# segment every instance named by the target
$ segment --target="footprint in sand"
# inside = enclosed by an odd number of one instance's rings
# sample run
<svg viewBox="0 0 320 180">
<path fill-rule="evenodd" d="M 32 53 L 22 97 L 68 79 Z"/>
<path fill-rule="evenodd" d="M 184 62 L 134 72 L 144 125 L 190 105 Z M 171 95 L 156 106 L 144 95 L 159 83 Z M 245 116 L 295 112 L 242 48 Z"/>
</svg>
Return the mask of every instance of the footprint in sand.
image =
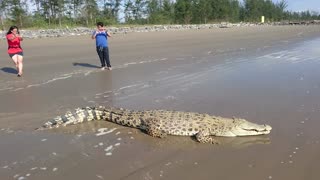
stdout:
<svg viewBox="0 0 320 180">
<path fill-rule="evenodd" d="M 92 147 L 97 148 L 103 147 L 106 146 L 108 147 L 104 148 L 105 154 L 107 156 L 111 156 L 115 149 L 121 145 L 121 143 L 120 142 L 116 142 L 115 144 L 107 146 L 108 145 L 102 142 L 100 142 Z M 99 136 L 100 136 L 114 132 L 117 128 L 110 129 L 110 130 L 107 128 L 101 128 L 97 130 L 99 132 L 94 135 Z M 120 141 L 123 139 L 120 137 L 115 140 Z M 121 132 L 120 133 L 119 131 L 115 133 L 115 135 L 119 135 Z M 128 132 L 128 134 L 132 134 L 132 132 Z M 132 137 L 130 137 L 130 139 L 135 139 Z"/>
<path fill-rule="evenodd" d="M 98 130 L 99 133 L 96 134 L 96 136 L 100 136 L 108 134 L 113 132 L 118 128 L 114 128 L 108 131 L 107 132 L 108 128 L 101 128 L 99 129 Z"/>
<path fill-rule="evenodd" d="M 33 172 L 31 173 L 31 172 L 27 172 L 27 174 L 23 175 L 17 174 L 12 177 L 15 179 L 22 180 L 27 179 L 32 176 L 32 174 L 33 173 L 36 174 L 38 170 L 39 171 L 46 171 L 49 169 L 46 167 L 34 167 L 30 168 L 30 171 L 31 171 Z M 55 172 L 59 170 L 57 169 L 59 168 L 55 167 L 53 169 L 52 167 L 52 172 Z"/>
<path fill-rule="evenodd" d="M 120 143 L 116 143 L 113 145 L 111 145 L 104 149 L 104 151 L 107 153 L 105 155 L 107 156 L 111 156 L 113 151 L 115 150 L 115 148 L 120 146 L 122 144 Z"/>
</svg>

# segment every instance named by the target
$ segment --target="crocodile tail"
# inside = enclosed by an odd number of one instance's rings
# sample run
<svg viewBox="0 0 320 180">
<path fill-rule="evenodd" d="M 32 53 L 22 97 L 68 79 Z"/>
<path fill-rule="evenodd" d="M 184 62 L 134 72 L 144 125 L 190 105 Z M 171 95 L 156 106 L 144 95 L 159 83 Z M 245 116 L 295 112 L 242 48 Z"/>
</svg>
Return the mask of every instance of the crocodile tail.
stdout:
<svg viewBox="0 0 320 180">
<path fill-rule="evenodd" d="M 64 115 L 55 117 L 51 120 L 47 121 L 42 127 L 41 129 L 44 128 L 56 128 L 60 126 L 65 126 L 73 124 L 77 124 L 89 121 L 98 120 L 107 120 L 110 114 L 106 111 L 105 112 L 105 107 L 101 106 L 97 107 L 90 107 L 80 108 L 74 109 L 76 110 L 72 112 L 70 111 L 66 112 Z"/>
</svg>

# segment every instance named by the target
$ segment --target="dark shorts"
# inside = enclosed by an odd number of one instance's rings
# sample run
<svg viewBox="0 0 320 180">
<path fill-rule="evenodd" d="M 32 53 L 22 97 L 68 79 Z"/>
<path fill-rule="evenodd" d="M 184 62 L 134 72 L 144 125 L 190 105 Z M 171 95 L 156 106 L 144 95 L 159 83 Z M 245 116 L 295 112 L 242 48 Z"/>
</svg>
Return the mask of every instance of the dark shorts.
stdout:
<svg viewBox="0 0 320 180">
<path fill-rule="evenodd" d="M 16 53 L 10 54 L 8 55 L 12 58 L 14 55 L 18 55 L 23 56 L 23 52 L 20 52 Z"/>
</svg>

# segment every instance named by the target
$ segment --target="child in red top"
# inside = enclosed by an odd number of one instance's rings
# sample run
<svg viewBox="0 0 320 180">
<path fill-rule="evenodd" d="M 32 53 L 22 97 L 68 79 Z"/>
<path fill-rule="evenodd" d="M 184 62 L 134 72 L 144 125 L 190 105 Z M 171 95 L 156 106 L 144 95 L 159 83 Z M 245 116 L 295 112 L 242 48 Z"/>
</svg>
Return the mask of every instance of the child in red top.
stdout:
<svg viewBox="0 0 320 180">
<path fill-rule="evenodd" d="M 16 67 L 18 72 L 18 77 L 21 77 L 23 68 L 23 50 L 21 47 L 20 43 L 23 39 L 20 35 L 17 26 L 11 26 L 6 36 L 8 45 L 8 53 L 9 55 L 12 59 L 15 64 Z"/>
</svg>

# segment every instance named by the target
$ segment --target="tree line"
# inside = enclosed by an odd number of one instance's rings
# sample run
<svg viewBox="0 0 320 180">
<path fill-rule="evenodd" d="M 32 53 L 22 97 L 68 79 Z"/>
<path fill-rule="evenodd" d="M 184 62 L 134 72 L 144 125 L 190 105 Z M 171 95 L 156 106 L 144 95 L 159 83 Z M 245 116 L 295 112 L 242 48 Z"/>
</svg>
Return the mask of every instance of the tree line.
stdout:
<svg viewBox="0 0 320 180">
<path fill-rule="evenodd" d="M 93 26 L 97 21 L 101 21 L 108 25 L 127 24 L 197 24 L 214 23 L 223 21 L 234 22 L 260 22 L 261 16 L 265 16 L 265 22 L 271 22 L 289 20 L 311 20 L 320 19 L 319 13 L 311 11 L 293 12 L 286 9 L 288 5 L 287 0 L 280 0 L 276 2 L 269 0 L 244 0 L 240 2 L 237 0 L 0 0 L 0 19 L 2 28 L 14 24 L 25 28 L 79 26 Z"/>
</svg>

